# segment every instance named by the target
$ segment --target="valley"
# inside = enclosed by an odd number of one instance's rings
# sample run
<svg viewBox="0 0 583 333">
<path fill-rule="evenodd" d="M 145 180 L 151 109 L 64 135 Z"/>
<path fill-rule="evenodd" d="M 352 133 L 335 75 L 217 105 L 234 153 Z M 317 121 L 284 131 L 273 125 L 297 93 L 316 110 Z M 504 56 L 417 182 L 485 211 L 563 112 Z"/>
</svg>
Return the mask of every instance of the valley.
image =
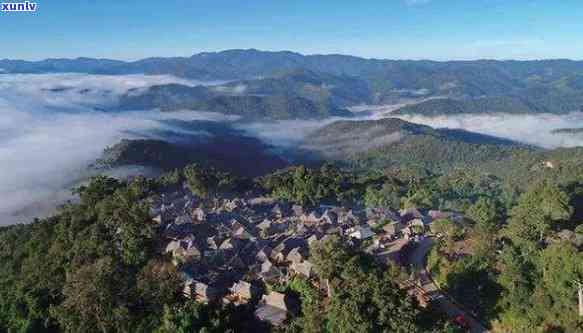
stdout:
<svg viewBox="0 0 583 333">
<path fill-rule="evenodd" d="M 487 61 L 463 62 L 388 61 L 339 56 L 305 56 L 289 52 L 235 50 L 173 59 L 160 58 L 131 62 L 85 59 L 36 62 L 2 61 L 0 104 L 6 117 L 0 118 L 0 195 L 0 258 L 3 283 L 10 286 L 26 282 L 27 287 L 0 289 L 0 310 L 22 321 L 10 323 L 0 315 L 0 324 L 21 329 L 71 327 L 84 332 L 97 322 L 107 331 L 173 331 L 173 325 L 197 325 L 218 330 L 265 331 L 288 328 L 342 331 L 349 322 L 361 331 L 400 330 L 415 332 L 508 331 L 509 326 L 520 332 L 559 323 L 569 331 L 581 323 L 570 313 L 577 300 L 564 297 L 567 287 L 556 289 L 563 276 L 578 276 L 581 246 L 583 138 L 576 124 L 582 120 L 578 61 L 521 62 Z M 98 317 L 84 309 L 99 306 L 98 297 L 108 298 L 108 317 Z M 543 279 L 541 262 L 530 258 L 535 249 L 557 273 Z M 525 319 L 517 314 L 539 303 L 538 296 L 548 299 L 550 311 L 532 310 Z M 517 286 L 515 268 L 531 280 Z M 357 319 L 344 305 L 365 309 Z M 11 304 L 20 304 L 30 312 L 20 313 Z M 107 286 L 96 290 L 84 288 L 95 283 Z M 178 317 L 198 316 L 190 321 Z"/>
</svg>

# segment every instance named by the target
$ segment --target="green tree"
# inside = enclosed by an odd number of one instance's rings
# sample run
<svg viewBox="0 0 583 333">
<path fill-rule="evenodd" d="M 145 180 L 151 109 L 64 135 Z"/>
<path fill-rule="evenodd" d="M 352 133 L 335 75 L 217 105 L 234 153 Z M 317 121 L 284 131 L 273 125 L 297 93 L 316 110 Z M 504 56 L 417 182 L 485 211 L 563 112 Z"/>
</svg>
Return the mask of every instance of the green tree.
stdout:
<svg viewBox="0 0 583 333">
<path fill-rule="evenodd" d="M 506 228 L 506 234 L 514 241 L 524 244 L 530 244 L 530 247 L 543 240 L 553 225 L 561 221 L 568 220 L 573 212 L 573 208 L 569 204 L 569 196 L 555 184 L 545 181 L 533 186 L 520 196 L 518 204 L 511 210 L 510 217 L 510 221 Z"/>
<path fill-rule="evenodd" d="M 130 332 L 130 308 L 134 302 L 127 272 L 114 259 L 106 257 L 98 260 L 93 264 L 81 268 L 68 276 L 63 289 L 63 302 L 51 311 L 58 320 L 64 331 L 71 332 L 91 332 L 95 331 L 106 332 L 114 331 L 121 332 Z"/>
<path fill-rule="evenodd" d="M 399 186 L 392 182 L 385 182 L 380 189 L 378 186 L 372 185 L 367 187 L 364 198 L 365 204 L 368 207 L 389 207 L 395 209 L 400 209 L 400 194 L 401 190 Z"/>
<path fill-rule="evenodd" d="M 486 229 L 493 230 L 498 226 L 502 224 L 503 213 L 500 205 L 495 199 L 485 197 L 481 197 L 468 209 L 467 214 L 469 218 L 470 218 L 478 224 L 484 226 Z"/>
</svg>

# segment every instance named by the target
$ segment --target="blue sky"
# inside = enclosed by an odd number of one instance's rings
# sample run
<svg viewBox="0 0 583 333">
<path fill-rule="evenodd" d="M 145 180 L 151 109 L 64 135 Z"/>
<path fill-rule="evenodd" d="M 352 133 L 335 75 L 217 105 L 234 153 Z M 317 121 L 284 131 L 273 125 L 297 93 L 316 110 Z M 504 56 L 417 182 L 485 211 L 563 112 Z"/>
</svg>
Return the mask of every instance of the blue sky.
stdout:
<svg viewBox="0 0 583 333">
<path fill-rule="evenodd" d="M 434 59 L 438 60 L 490 58 L 499 59 L 583 58 L 583 0 L 577 0 L 339 0 L 190 0 L 135 1 L 131 0 L 38 0 L 38 11 L 34 13 L 0 13 L 0 58 L 39 59 L 50 57 L 101 57 L 130 60 L 153 56 L 186 56 L 205 51 L 215 51 L 233 48 L 256 48 L 266 50 L 290 50 L 308 54 L 341 53 L 366 57 L 400 59 Z"/>
</svg>

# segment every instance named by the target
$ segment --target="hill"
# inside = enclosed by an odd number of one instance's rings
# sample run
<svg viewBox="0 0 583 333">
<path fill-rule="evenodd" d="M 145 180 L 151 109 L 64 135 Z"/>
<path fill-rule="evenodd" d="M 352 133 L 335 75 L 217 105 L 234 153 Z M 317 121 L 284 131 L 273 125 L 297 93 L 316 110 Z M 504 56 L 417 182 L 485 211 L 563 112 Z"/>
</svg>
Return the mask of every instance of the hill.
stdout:
<svg viewBox="0 0 583 333">
<path fill-rule="evenodd" d="M 187 109 L 192 110 L 202 110 L 240 116 L 247 118 L 274 119 L 296 119 L 323 118 L 333 116 L 341 116 L 348 117 L 353 115 L 339 106 L 367 101 L 370 95 L 365 84 L 357 80 L 346 77 L 340 77 L 301 70 L 297 70 L 266 79 L 247 80 L 211 87 L 198 86 L 194 87 L 176 84 L 172 84 L 153 86 L 145 90 L 134 89 L 129 91 L 120 98 L 119 107 L 126 110 L 145 109 L 159 109 L 163 111 L 170 111 Z"/>
<path fill-rule="evenodd" d="M 507 158 L 517 151 L 530 151 L 535 149 L 511 141 L 474 133 L 457 130 L 447 130 L 434 129 L 428 126 L 419 125 L 395 118 L 389 118 L 380 120 L 350 121 L 340 121 L 332 123 L 306 139 L 302 146 L 305 150 L 313 152 L 323 158 L 343 161 L 359 169 L 400 167 L 409 166 L 414 166 L 432 170 L 436 172 L 446 172 L 456 167 L 473 166 L 489 161 Z"/>
<path fill-rule="evenodd" d="M 393 113 L 397 114 L 435 116 L 461 114 L 479 114 L 508 113 L 512 114 L 543 113 L 563 114 L 578 111 L 583 111 L 583 94 L 578 92 L 570 92 L 558 90 L 551 90 L 540 88 L 527 91 L 521 96 L 504 96 L 484 97 L 473 99 L 459 99 L 443 98 L 426 100 L 417 104 L 408 105 L 399 109 Z"/>
<path fill-rule="evenodd" d="M 273 147 L 269 146 L 254 138 L 245 135 L 240 132 L 222 124 L 210 122 L 196 122 L 196 128 L 210 134 L 203 137 L 184 136 L 179 138 L 167 136 L 163 133 L 158 133 L 166 139 L 125 139 L 114 145 L 105 149 L 101 157 L 94 163 L 93 168 L 104 169 L 135 165 L 153 167 L 162 171 L 169 171 L 195 162 L 205 166 L 213 167 L 239 175 L 249 177 L 261 175 L 274 170 L 288 166 L 289 162 L 278 154 L 273 151 Z"/>
<path fill-rule="evenodd" d="M 368 103 L 382 104 L 397 101 L 403 98 L 452 97 L 458 98 L 503 97 L 517 98 L 528 105 L 533 104 L 535 109 L 544 109 L 550 112 L 566 112 L 581 109 L 581 78 L 583 74 L 583 62 L 567 60 L 519 61 L 492 61 L 488 60 L 444 62 L 370 59 L 341 55 L 304 55 L 288 51 L 268 52 L 250 49 L 199 53 L 190 57 L 150 58 L 132 62 L 88 58 L 68 59 L 52 59 L 35 62 L 15 60 L 0 60 L 0 69 L 6 73 L 34 73 L 77 72 L 97 74 L 167 74 L 199 80 L 251 80 L 276 77 L 282 73 L 303 70 L 318 73 L 323 76 L 332 75 L 345 78 L 350 77 L 354 82 L 347 87 L 359 87 L 354 92 L 346 91 L 340 83 L 338 90 L 343 99 L 333 100 L 337 105 Z M 256 82 L 260 86 L 273 85 L 267 82 Z M 258 91 L 264 90 L 258 86 Z"/>
<path fill-rule="evenodd" d="M 394 118 L 365 121 L 340 121 L 332 123 L 306 139 L 301 148 L 308 152 L 315 159 L 334 161 L 352 169 L 366 173 L 375 170 L 395 171 L 407 169 L 423 171 L 432 174 L 447 174 L 457 170 L 495 176 L 510 186 L 524 189 L 534 180 L 544 178 L 549 179 L 559 184 L 566 184 L 574 178 L 580 177 L 580 166 L 583 162 L 583 148 L 564 148 L 548 150 L 525 145 L 507 140 L 461 130 L 435 129 Z"/>
</svg>

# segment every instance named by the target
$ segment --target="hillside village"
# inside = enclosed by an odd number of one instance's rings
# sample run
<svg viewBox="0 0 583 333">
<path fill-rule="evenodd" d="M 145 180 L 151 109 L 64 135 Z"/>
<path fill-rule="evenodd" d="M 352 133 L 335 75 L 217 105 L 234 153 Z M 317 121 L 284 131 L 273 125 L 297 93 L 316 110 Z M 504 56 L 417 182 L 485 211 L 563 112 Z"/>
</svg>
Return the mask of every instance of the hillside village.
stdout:
<svg viewBox="0 0 583 333">
<path fill-rule="evenodd" d="M 433 210 L 425 212 L 415 209 L 403 210 L 399 212 L 388 209 L 354 209 L 323 205 L 312 209 L 265 197 L 255 197 L 215 200 L 212 207 L 206 206 L 185 187 L 181 190 L 162 194 L 152 201 L 150 214 L 163 230 L 160 250 L 172 256 L 173 262 L 180 270 L 185 281 L 184 295 L 202 302 L 217 301 L 238 304 L 257 304 L 255 314 L 260 319 L 277 326 L 282 324 L 290 314 L 297 310 L 297 302 L 292 296 L 269 290 L 266 286 L 278 285 L 297 275 L 309 279 L 326 293 L 325 284 L 320 283 L 309 260 L 310 246 L 335 235 L 352 247 L 361 249 L 375 256 L 378 261 L 386 264 L 407 265 L 407 251 L 430 230 L 434 221 L 447 218 L 456 221 L 464 219 L 461 215 Z"/>
</svg>

